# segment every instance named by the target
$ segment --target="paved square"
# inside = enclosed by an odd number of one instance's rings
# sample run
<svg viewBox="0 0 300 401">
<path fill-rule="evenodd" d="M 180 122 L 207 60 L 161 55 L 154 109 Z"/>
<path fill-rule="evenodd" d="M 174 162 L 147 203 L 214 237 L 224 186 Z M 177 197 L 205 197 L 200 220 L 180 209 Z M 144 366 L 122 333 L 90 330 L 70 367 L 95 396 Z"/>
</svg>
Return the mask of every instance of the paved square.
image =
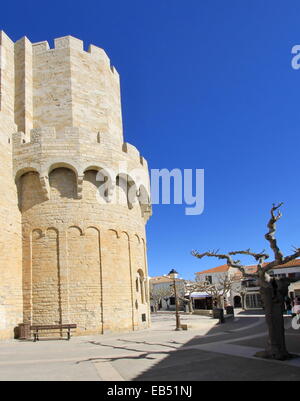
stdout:
<svg viewBox="0 0 300 401">
<path fill-rule="evenodd" d="M 17 380 L 24 381 L 30 380 L 39 381 L 92 381 L 153 380 L 157 381 L 166 380 L 214 380 L 300 380 L 300 357 L 287 362 L 281 362 L 257 359 L 252 355 L 264 347 L 266 340 L 266 329 L 263 315 L 240 312 L 234 321 L 230 320 L 221 326 L 211 318 L 192 315 L 182 315 L 182 321 L 190 326 L 188 331 L 175 332 L 175 315 L 163 313 L 152 316 L 153 324 L 151 329 L 132 333 L 87 337 L 75 337 L 70 341 L 41 341 L 37 343 L 29 342 L 10 341 L 0 343 L 0 380 L 13 381 Z M 289 351 L 300 355 L 300 333 L 290 328 L 290 320 L 286 319 L 287 341 Z"/>
</svg>

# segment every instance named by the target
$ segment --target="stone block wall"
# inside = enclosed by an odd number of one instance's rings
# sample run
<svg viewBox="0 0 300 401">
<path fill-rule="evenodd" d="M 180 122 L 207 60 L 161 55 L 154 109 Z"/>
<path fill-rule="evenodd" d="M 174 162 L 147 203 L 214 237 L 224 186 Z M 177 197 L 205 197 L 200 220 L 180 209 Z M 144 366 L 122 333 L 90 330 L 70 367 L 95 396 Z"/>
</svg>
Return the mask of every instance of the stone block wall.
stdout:
<svg viewBox="0 0 300 401">
<path fill-rule="evenodd" d="M 31 43 L 26 37 L 14 43 L 1 32 L 0 50 L 5 53 L 5 68 L 0 68 L 0 140 L 3 145 L 0 152 L 0 187 L 6 190 L 0 194 L 0 248 L 0 320 L 0 338 L 12 337 L 15 325 L 22 322 L 37 324 L 77 323 L 77 334 L 87 334 L 134 330 L 149 327 L 150 321 L 145 225 L 151 214 L 149 179 L 147 163 L 134 146 L 123 142 L 119 76 L 103 49 L 93 46 L 84 52 L 82 41 L 69 36 L 55 40 L 54 49 L 50 49 L 47 42 Z M 98 192 L 103 174 L 108 178 L 110 199 L 102 199 Z"/>
<path fill-rule="evenodd" d="M 15 326 L 23 320 L 22 275 L 22 265 L 21 261 L 22 253 L 21 224 L 21 215 L 18 207 L 16 186 L 13 177 L 12 146 L 12 133 L 16 131 L 16 126 L 14 120 L 14 43 L 2 32 L 0 32 L 0 146 L 0 224 L 1 228 L 0 233 L 0 339 L 9 338 L 13 337 Z"/>
<path fill-rule="evenodd" d="M 25 321 L 37 324 L 74 323 L 78 324 L 78 334 L 88 334 L 131 330 L 149 326 L 149 300 L 147 280 L 148 276 L 145 243 L 144 217 L 140 205 L 136 204 L 130 210 L 127 203 L 113 205 L 107 204 L 99 205 L 96 195 L 99 184 L 95 178 L 98 171 L 88 169 L 83 176 L 82 195 L 79 199 L 75 172 L 65 167 L 57 167 L 49 173 L 50 199 L 44 197 L 38 173 L 29 171 L 19 178 L 20 203 L 22 212 L 24 247 L 23 252 L 24 300 Z M 142 271 L 140 288 L 136 289 L 136 279 Z M 123 190 L 118 184 L 114 190 L 120 192 L 127 199 Z M 146 322 L 142 321 L 142 314 L 146 315 Z"/>
</svg>

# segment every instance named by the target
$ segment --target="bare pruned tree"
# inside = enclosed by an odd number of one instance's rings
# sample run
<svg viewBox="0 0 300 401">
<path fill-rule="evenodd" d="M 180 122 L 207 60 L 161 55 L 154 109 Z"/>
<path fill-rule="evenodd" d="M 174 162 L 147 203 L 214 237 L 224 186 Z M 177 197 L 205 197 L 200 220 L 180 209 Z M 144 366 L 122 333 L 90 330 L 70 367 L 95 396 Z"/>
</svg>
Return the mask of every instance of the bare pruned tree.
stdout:
<svg viewBox="0 0 300 401">
<path fill-rule="evenodd" d="M 171 297 L 173 296 L 173 291 L 169 284 L 165 285 L 152 285 L 154 284 L 150 285 L 150 298 L 153 302 L 153 307 L 155 312 L 158 310 L 160 302 L 164 299 L 166 301 Z"/>
<path fill-rule="evenodd" d="M 218 308 L 224 308 L 224 299 L 231 290 L 233 286 L 238 280 L 235 276 L 231 276 L 227 274 L 218 274 L 214 283 L 201 280 L 200 276 L 196 276 L 195 291 L 205 292 L 211 296 L 214 302 Z"/>
<path fill-rule="evenodd" d="M 185 288 L 185 296 L 183 300 L 182 298 L 183 303 L 188 305 L 189 314 L 194 312 L 192 294 L 196 291 L 197 287 L 197 284 L 193 281 L 186 281 L 184 282 Z"/>
<path fill-rule="evenodd" d="M 267 226 L 269 231 L 265 234 L 265 238 L 269 243 L 270 247 L 274 255 L 274 259 L 270 262 L 265 262 L 270 257 L 264 250 L 259 253 L 252 252 L 250 249 L 238 251 L 232 251 L 226 254 L 219 253 L 219 250 L 200 253 L 196 251 L 192 251 L 192 255 L 200 259 L 204 257 L 215 257 L 219 259 L 223 259 L 227 261 L 228 266 L 238 269 L 244 277 L 255 277 L 258 281 L 262 298 L 264 304 L 265 314 L 269 336 L 268 345 L 265 351 L 261 353 L 257 353 L 256 356 L 280 360 L 284 360 L 291 357 L 286 348 L 284 321 L 283 315 L 284 307 L 284 299 L 288 292 L 288 287 L 291 281 L 286 278 L 275 279 L 270 277 L 268 272 L 274 268 L 289 262 L 300 257 L 300 248 L 294 248 L 292 254 L 288 256 L 284 256 L 278 245 L 276 237 L 276 225 L 278 221 L 282 216 L 280 209 L 283 203 L 277 205 L 273 204 L 270 212 L 271 216 Z M 240 260 L 234 259 L 235 255 L 248 255 L 255 259 L 257 267 L 257 272 L 253 274 L 248 274 L 244 265 L 242 265 Z"/>
<path fill-rule="evenodd" d="M 179 300 L 184 306 L 188 306 L 189 313 L 193 313 L 194 309 L 193 308 L 193 304 L 191 294 L 195 291 L 196 287 L 196 283 L 192 281 L 186 280 L 184 280 L 179 286 L 177 282 L 177 284 L 176 289 L 177 287 L 177 295 Z M 172 296 L 175 296 L 174 287 L 175 286 L 171 286 L 172 290 Z"/>
</svg>

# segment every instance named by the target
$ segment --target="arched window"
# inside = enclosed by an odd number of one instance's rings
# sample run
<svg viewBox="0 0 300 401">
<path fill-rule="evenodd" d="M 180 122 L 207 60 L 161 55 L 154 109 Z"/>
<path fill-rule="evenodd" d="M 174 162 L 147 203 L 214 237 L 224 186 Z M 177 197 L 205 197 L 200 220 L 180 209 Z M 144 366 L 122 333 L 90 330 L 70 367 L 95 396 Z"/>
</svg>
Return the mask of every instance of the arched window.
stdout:
<svg viewBox="0 0 300 401">
<path fill-rule="evenodd" d="M 62 166 L 51 171 L 49 175 L 49 182 L 51 189 L 51 199 L 58 199 L 63 198 L 72 199 L 76 199 L 77 195 L 77 186 L 76 177 L 75 173 L 71 170 Z"/>
<path fill-rule="evenodd" d="M 142 270 L 139 270 L 138 272 L 138 276 L 136 281 L 137 289 L 140 293 L 140 301 L 143 305 L 145 302 L 145 289 L 144 274 Z M 139 290 L 138 288 L 139 286 Z"/>
<path fill-rule="evenodd" d="M 22 212 L 27 210 L 38 204 L 42 203 L 45 199 L 42 189 L 39 174 L 36 172 L 32 171 L 26 173 L 21 176 L 18 182 L 18 187 L 19 207 Z"/>
<path fill-rule="evenodd" d="M 117 202 L 122 205 L 126 205 L 129 209 L 132 209 L 136 200 L 136 186 L 132 179 L 127 175 L 125 174 L 120 174 L 116 177 L 117 195 L 116 193 Z"/>
</svg>

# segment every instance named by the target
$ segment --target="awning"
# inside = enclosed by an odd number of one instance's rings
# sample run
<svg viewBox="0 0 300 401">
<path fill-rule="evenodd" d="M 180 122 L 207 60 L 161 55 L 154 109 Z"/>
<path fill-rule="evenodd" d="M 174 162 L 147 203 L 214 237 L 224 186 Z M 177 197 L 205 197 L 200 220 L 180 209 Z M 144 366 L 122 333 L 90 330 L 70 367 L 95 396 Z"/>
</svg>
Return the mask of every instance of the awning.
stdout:
<svg viewBox="0 0 300 401">
<path fill-rule="evenodd" d="M 296 281 L 298 282 L 292 283 L 289 287 L 289 291 L 292 292 L 296 290 L 300 290 L 300 281 Z"/>
<path fill-rule="evenodd" d="M 205 292 L 194 292 L 192 293 L 191 293 L 190 297 L 193 298 L 208 298 L 212 296 L 210 295 Z"/>
</svg>

